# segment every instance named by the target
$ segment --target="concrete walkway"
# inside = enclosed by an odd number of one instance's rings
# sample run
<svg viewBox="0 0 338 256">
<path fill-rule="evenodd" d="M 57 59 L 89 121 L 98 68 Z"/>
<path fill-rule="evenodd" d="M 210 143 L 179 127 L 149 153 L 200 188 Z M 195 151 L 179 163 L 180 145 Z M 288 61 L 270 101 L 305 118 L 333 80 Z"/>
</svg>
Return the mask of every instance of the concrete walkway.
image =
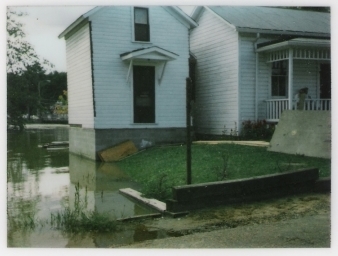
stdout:
<svg viewBox="0 0 338 256">
<path fill-rule="evenodd" d="M 208 144 L 212 145 L 219 144 L 233 144 L 249 146 L 256 146 L 263 147 L 267 147 L 271 144 L 269 142 L 261 141 L 194 141 L 193 144 Z"/>
<path fill-rule="evenodd" d="M 69 125 L 67 124 L 25 124 L 25 129 L 45 129 L 62 128 L 69 128 Z"/>
</svg>

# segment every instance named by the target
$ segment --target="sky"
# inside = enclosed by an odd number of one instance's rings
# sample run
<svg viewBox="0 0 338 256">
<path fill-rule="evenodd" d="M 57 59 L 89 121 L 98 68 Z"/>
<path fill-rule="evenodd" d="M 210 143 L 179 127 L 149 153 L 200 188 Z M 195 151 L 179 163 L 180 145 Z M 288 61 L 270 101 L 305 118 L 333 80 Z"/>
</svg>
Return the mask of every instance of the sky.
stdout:
<svg viewBox="0 0 338 256">
<path fill-rule="evenodd" d="M 59 39 L 58 36 L 64 30 L 81 15 L 94 8 L 96 5 L 82 5 L 76 6 L 72 5 L 54 6 L 46 6 L 44 1 L 44 6 L 11 6 L 11 9 L 20 12 L 26 13 L 27 15 L 17 18 L 17 20 L 24 24 L 23 30 L 26 34 L 26 40 L 32 44 L 38 55 L 55 65 L 55 70 L 62 72 L 67 72 L 66 61 L 66 51 L 64 39 Z M 194 7 L 192 6 L 186 6 L 181 8 L 186 12 L 190 13 Z M 113 4 L 113 1 L 109 2 Z"/>
<path fill-rule="evenodd" d="M 32 44 L 37 54 L 43 58 L 48 60 L 55 65 L 55 69 L 60 72 L 62 71 L 66 72 L 66 52 L 64 39 L 59 39 L 58 36 L 63 30 L 81 15 L 94 7 L 92 6 L 85 6 L 71 7 L 67 6 L 57 7 L 12 7 L 13 10 L 27 13 L 27 15 L 16 19 L 24 24 L 23 30 L 26 34 L 26 40 Z"/>
<path fill-rule="evenodd" d="M 16 10 L 25 12 L 29 14 L 19 19 L 24 25 L 23 29 L 27 35 L 25 39 L 33 45 L 38 55 L 54 64 L 57 71 L 67 71 L 66 64 L 66 52 L 64 39 L 59 39 L 58 35 L 80 16 L 96 6 L 92 4 L 99 5 L 131 5 L 135 4 L 170 5 L 185 5 L 179 7 L 187 13 L 190 14 L 195 5 L 221 5 L 228 4 L 273 5 L 274 1 L 249 1 L 237 0 L 234 4 L 234 1 L 230 1 L 210 0 L 206 2 L 205 0 L 183 0 L 179 1 L 175 0 L 169 1 L 160 0 L 156 1 L 142 0 L 144 1 L 136 0 L 113 1 L 101 0 L 94 1 L 84 0 L 81 1 L 77 0 L 60 1 L 50 0 L 24 0 L 5 0 L 5 5 L 10 6 Z M 279 5 L 312 5 L 326 4 L 325 1 L 312 0 L 302 1 L 298 0 L 294 1 L 288 1 L 280 0 L 275 2 Z M 331 1 L 326 1 L 327 4 Z"/>
</svg>

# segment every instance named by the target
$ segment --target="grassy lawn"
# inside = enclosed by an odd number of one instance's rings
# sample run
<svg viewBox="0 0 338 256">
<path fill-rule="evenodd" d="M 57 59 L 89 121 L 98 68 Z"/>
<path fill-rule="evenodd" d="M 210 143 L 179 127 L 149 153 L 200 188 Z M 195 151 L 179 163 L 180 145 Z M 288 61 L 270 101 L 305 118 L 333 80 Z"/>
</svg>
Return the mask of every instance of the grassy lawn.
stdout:
<svg viewBox="0 0 338 256">
<path fill-rule="evenodd" d="M 200 144 L 192 146 L 192 184 L 218 181 L 224 172 L 227 180 L 245 178 L 256 176 L 283 172 L 311 167 L 315 167 L 319 168 L 320 177 L 330 177 L 331 161 L 327 159 L 308 157 L 271 152 L 268 152 L 266 148 L 262 147 L 244 146 L 232 144 L 206 145 Z M 160 199 L 171 198 L 171 192 L 170 188 L 174 186 L 186 184 L 186 147 L 184 146 L 162 147 L 155 147 L 118 162 L 119 167 L 134 180 L 143 185 L 142 194 Z"/>
</svg>

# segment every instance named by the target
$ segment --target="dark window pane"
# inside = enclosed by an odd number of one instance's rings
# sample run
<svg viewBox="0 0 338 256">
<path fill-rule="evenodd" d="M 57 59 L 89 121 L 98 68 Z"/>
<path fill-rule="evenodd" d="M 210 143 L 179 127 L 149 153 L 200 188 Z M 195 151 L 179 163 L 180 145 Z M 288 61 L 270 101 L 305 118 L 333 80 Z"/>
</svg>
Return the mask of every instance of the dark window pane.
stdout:
<svg viewBox="0 0 338 256">
<path fill-rule="evenodd" d="M 271 95 L 274 96 L 283 96 L 283 97 L 287 96 L 287 62 L 285 61 L 279 61 L 277 62 L 273 62 L 272 64 L 271 77 Z"/>
<path fill-rule="evenodd" d="M 139 24 L 135 24 L 135 41 L 149 41 L 149 26 L 147 25 Z"/>
<path fill-rule="evenodd" d="M 285 76 L 281 76 L 280 78 L 279 76 L 279 96 L 286 96 L 286 78 Z"/>
<path fill-rule="evenodd" d="M 272 88 L 271 93 L 272 91 L 272 96 L 279 96 L 278 89 L 278 81 L 277 77 L 273 76 L 271 80 L 271 84 Z"/>
</svg>

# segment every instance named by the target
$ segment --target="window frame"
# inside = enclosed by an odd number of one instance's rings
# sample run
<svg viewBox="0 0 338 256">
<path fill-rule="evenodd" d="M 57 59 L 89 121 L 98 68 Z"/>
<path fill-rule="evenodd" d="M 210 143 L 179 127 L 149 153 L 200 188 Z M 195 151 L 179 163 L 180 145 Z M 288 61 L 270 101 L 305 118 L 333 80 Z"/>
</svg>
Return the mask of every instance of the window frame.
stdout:
<svg viewBox="0 0 338 256">
<path fill-rule="evenodd" d="M 272 62 L 271 66 L 270 77 L 270 94 L 271 98 L 288 98 L 288 62 L 285 60 L 279 60 L 281 61 Z M 278 95 L 273 95 L 273 88 L 274 84 L 273 82 L 273 78 L 279 78 L 278 81 L 281 78 L 284 78 L 285 94 L 283 95 L 282 96 L 279 92 Z M 284 73 L 274 74 L 274 67 L 272 66 L 277 63 L 281 63 L 285 64 L 283 66 Z M 279 81 L 278 86 L 279 86 L 278 90 L 280 93 L 280 83 Z M 280 72 L 283 69 L 279 69 Z"/>
<path fill-rule="evenodd" d="M 150 43 L 151 39 L 150 26 L 150 17 L 149 19 L 150 12 L 149 8 L 145 7 L 133 7 L 133 33 L 132 37 L 134 42 Z M 146 10 L 147 14 L 147 24 L 136 23 L 135 18 L 136 13 L 135 10 L 137 9 L 141 9 Z M 139 27 L 142 26 L 146 27 L 147 31 L 147 36 L 146 40 L 137 40 L 136 36 L 137 28 L 138 27 Z"/>
</svg>

